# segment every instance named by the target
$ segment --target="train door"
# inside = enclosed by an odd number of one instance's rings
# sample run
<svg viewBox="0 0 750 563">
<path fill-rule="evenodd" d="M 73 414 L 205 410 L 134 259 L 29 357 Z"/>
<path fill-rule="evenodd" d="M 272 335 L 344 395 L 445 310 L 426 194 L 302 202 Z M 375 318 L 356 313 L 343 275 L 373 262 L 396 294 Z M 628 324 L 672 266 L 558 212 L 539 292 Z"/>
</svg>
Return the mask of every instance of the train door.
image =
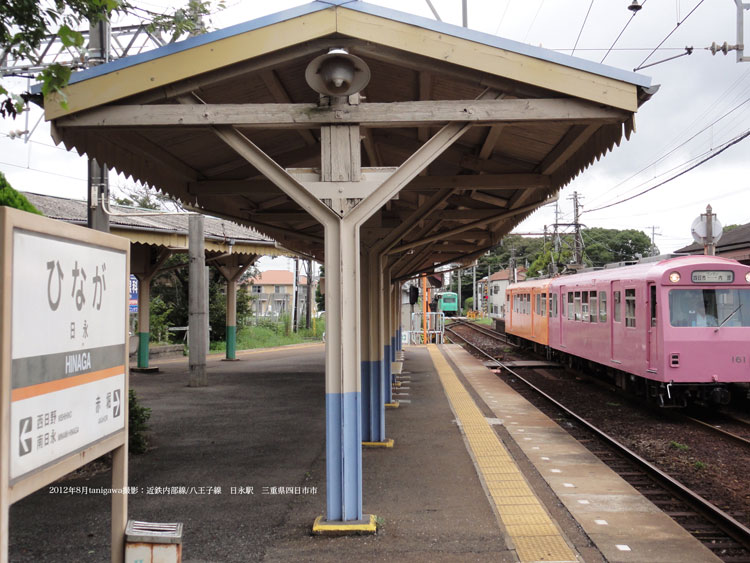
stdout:
<svg viewBox="0 0 750 563">
<path fill-rule="evenodd" d="M 567 287 L 563 285 L 560 287 L 559 300 L 559 343 L 562 348 L 565 348 L 567 344 L 567 327 L 566 318 L 569 313 L 571 305 L 567 303 Z"/>
<path fill-rule="evenodd" d="M 623 293 L 620 281 L 613 281 L 611 284 L 611 290 L 610 301 L 612 309 L 612 313 L 610 316 L 610 354 L 612 363 L 621 363 L 618 358 L 619 357 L 617 343 L 618 339 L 622 337 L 623 333 L 622 328 L 622 299 Z"/>
<path fill-rule="evenodd" d="M 648 372 L 657 372 L 658 358 L 658 343 L 657 334 L 658 330 L 657 315 L 658 308 L 657 305 L 657 287 L 655 283 L 648 283 L 648 309 L 649 319 L 647 343 Z"/>
</svg>

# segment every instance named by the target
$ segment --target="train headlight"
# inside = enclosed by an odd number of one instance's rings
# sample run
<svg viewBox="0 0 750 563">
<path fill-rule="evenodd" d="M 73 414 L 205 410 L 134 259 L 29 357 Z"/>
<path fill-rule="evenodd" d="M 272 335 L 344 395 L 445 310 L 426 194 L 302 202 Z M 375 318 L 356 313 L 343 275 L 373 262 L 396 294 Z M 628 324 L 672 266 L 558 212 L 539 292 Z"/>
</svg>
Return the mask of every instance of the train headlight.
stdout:
<svg viewBox="0 0 750 563">
<path fill-rule="evenodd" d="M 677 272 L 672 272 L 669 276 L 669 278 L 670 282 L 674 283 L 678 283 L 679 282 L 681 278 L 679 273 Z"/>
<path fill-rule="evenodd" d="M 748 283 L 750 283 L 750 272 L 748 272 L 747 274 L 746 272 L 745 278 Z"/>
</svg>

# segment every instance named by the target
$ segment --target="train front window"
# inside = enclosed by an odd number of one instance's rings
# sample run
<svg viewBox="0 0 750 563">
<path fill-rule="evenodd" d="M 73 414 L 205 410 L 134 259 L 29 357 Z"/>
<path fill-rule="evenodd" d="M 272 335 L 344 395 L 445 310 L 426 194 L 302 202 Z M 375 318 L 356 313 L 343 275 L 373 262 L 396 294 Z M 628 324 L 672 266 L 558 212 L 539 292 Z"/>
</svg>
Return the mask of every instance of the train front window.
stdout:
<svg viewBox="0 0 750 563">
<path fill-rule="evenodd" d="M 669 302 L 670 324 L 675 327 L 750 327 L 750 289 L 674 289 L 669 291 Z"/>
</svg>

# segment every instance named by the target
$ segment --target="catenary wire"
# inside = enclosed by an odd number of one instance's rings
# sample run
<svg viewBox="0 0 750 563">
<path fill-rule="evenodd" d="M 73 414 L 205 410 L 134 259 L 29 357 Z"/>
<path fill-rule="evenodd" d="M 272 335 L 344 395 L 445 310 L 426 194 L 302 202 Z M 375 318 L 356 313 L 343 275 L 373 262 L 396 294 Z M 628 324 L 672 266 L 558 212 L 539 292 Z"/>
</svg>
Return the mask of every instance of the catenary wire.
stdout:
<svg viewBox="0 0 750 563">
<path fill-rule="evenodd" d="M 582 211 L 581 214 L 594 212 L 627 202 L 656 189 L 700 166 L 706 162 L 718 156 L 732 146 L 733 146 L 750 136 L 750 129 L 729 142 L 712 154 L 686 169 L 663 181 L 643 191 L 622 200 L 596 208 Z"/>
<path fill-rule="evenodd" d="M 594 0 L 591 0 L 590 4 L 583 22 L 578 34 L 578 35 L 571 53 L 572 56 L 575 52 L 584 28 L 588 19 L 590 13 L 593 6 Z"/>
<path fill-rule="evenodd" d="M 631 16 L 621 31 L 615 39 L 611 46 L 607 51 L 602 59 L 601 59 L 600 63 L 602 64 L 612 50 L 617 42 L 630 24 L 635 16 L 638 12 L 634 10 Z M 644 0 L 640 7 L 644 7 L 647 1 L 648 0 Z"/>
<path fill-rule="evenodd" d="M 636 67 L 632 70 L 636 71 L 640 69 L 643 65 L 654 53 L 679 27 L 683 23 L 690 17 L 705 0 L 700 0 L 696 6 L 685 16 L 682 21 L 678 21 L 676 25 L 648 56 Z"/>
</svg>

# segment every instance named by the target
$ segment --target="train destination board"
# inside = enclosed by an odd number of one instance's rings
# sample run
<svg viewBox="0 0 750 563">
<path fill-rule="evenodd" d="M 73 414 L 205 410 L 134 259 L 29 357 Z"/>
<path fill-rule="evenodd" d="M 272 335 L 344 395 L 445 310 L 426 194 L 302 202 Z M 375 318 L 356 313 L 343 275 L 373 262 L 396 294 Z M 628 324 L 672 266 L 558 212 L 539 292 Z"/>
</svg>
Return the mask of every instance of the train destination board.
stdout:
<svg viewBox="0 0 750 563">
<path fill-rule="evenodd" d="M 691 279 L 693 283 L 732 283 L 734 280 L 734 271 L 712 270 L 697 270 L 692 272 Z"/>
<path fill-rule="evenodd" d="M 85 448 L 101 439 L 124 429 L 127 394 L 125 386 L 126 323 L 128 287 L 126 252 L 15 228 L 12 235 L 11 368 L 10 443 L 10 482 Z"/>
</svg>

